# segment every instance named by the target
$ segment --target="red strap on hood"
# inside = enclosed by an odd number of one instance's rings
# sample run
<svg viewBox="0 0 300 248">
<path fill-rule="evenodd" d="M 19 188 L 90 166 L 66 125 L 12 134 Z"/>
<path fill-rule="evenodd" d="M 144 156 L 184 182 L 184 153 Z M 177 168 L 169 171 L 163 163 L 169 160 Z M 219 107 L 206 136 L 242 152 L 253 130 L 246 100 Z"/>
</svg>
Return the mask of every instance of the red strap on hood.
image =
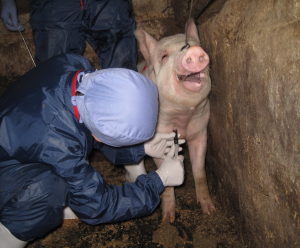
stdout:
<svg viewBox="0 0 300 248">
<path fill-rule="evenodd" d="M 142 73 L 147 69 L 147 63 L 143 68 Z"/>
<path fill-rule="evenodd" d="M 80 71 L 81 73 L 82 69 L 78 71 L 77 71 L 72 80 L 72 97 L 75 96 L 76 92 L 76 87 L 77 77 Z M 73 109 L 75 117 L 79 120 L 78 121 L 80 120 L 79 116 L 79 112 L 78 111 L 77 106 L 73 105 Z"/>
</svg>

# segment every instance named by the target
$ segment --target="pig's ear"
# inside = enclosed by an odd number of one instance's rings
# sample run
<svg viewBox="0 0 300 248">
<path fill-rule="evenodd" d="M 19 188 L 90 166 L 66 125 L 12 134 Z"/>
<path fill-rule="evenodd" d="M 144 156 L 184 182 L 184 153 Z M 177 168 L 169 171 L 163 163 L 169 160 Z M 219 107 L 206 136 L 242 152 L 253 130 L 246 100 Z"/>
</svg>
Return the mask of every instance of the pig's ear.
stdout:
<svg viewBox="0 0 300 248">
<path fill-rule="evenodd" d="M 198 33 L 197 26 L 196 26 L 194 21 L 193 18 L 190 18 L 187 22 L 185 27 L 187 36 L 190 36 L 194 38 L 199 41 L 200 41 Z"/>
<path fill-rule="evenodd" d="M 144 58 L 149 66 L 151 65 L 153 61 L 151 61 L 151 54 L 153 54 L 155 48 L 157 43 L 157 41 L 144 30 L 141 28 L 139 28 L 134 31 L 134 34 L 139 44 L 139 47 L 142 54 Z"/>
</svg>

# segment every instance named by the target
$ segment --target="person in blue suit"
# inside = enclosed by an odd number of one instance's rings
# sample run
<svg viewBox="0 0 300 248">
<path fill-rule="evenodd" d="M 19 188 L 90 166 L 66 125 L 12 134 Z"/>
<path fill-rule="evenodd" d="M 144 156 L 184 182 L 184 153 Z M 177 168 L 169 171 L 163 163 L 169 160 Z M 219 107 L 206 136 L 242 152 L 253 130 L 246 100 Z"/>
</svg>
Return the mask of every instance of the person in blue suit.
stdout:
<svg viewBox="0 0 300 248">
<path fill-rule="evenodd" d="M 136 48 L 136 41 L 133 32 L 135 29 L 135 24 L 131 0 L 30 0 L 30 23 L 33 33 L 34 42 L 36 50 L 35 59 L 36 65 L 56 55 L 64 53 L 73 53 L 82 55 L 85 48 L 85 39 L 92 46 L 98 57 L 100 65 L 102 69 L 111 68 L 126 68 L 136 70 L 137 59 Z M 15 0 L 1 0 L 1 19 L 9 31 L 23 31 L 24 27 L 18 22 L 17 9 Z"/>
<path fill-rule="evenodd" d="M 24 247 L 28 242 L 44 235 L 62 222 L 64 209 L 67 205 L 80 220 L 93 225 L 126 220 L 149 214 L 154 211 L 160 202 L 159 196 L 166 186 L 181 185 L 184 179 L 183 156 L 174 159 L 175 148 L 173 144 L 174 134 L 158 133 L 154 135 L 158 111 L 158 94 L 156 86 L 147 78 L 135 71 L 121 68 L 94 70 L 84 57 L 72 54 L 61 54 L 42 63 L 15 81 L 0 97 L 0 248 Z M 105 185 L 102 177 L 86 160 L 92 148 L 98 148 L 113 164 L 128 164 L 137 163 L 146 155 L 165 159 L 159 169 L 138 177 L 134 183 L 125 183 L 121 186 Z"/>
</svg>

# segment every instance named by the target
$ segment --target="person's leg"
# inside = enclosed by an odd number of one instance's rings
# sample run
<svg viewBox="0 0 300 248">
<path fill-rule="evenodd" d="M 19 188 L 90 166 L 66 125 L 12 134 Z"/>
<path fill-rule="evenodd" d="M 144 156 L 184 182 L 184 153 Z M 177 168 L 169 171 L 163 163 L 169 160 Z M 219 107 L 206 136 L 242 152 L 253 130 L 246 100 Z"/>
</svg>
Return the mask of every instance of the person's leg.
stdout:
<svg viewBox="0 0 300 248">
<path fill-rule="evenodd" d="M 50 170 L 49 166 L 41 164 L 30 165 L 34 173 L 34 177 L 31 178 L 27 175 L 23 175 L 29 178 L 20 190 L 16 193 L 12 199 L 5 204 L 1 211 L 0 217 L 0 221 L 10 232 L 14 237 L 22 241 L 31 241 L 38 237 L 43 237 L 48 232 L 59 225 L 63 219 L 63 211 L 68 199 L 68 186 L 64 179 L 58 176 Z M 30 173 L 30 170 L 26 169 L 26 173 Z"/>
<path fill-rule="evenodd" d="M 88 1 L 84 7 L 84 14 L 83 19 L 86 26 L 86 38 L 97 54 L 102 69 L 109 68 L 125 68 L 137 70 L 136 63 L 137 65 L 136 41 L 133 33 L 135 29 L 135 24 L 131 2 L 131 0 L 123 1 L 125 0 L 95 0 L 91 1 Z"/>
<path fill-rule="evenodd" d="M 36 52 L 35 59 L 37 64 L 46 60 L 56 55 L 64 53 L 73 53 L 81 55 L 84 53 L 85 45 L 84 28 L 82 24 L 82 19 L 83 11 L 80 5 L 80 0 L 37 0 L 35 1 L 31 1 L 31 9 L 30 24 L 32 28 Z"/>
</svg>

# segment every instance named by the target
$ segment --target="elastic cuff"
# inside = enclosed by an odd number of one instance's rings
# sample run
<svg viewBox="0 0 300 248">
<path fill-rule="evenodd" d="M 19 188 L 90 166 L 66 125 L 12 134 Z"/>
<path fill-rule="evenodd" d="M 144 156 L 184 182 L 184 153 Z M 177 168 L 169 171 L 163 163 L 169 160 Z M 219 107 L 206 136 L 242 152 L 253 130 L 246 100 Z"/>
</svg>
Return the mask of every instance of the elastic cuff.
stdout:
<svg viewBox="0 0 300 248">
<path fill-rule="evenodd" d="M 157 190 L 159 194 L 163 192 L 165 188 L 161 179 L 158 174 L 154 171 L 153 171 L 149 173 L 148 172 L 148 176 L 152 178 L 150 179 L 153 180 L 153 184 L 157 187 Z"/>
</svg>

